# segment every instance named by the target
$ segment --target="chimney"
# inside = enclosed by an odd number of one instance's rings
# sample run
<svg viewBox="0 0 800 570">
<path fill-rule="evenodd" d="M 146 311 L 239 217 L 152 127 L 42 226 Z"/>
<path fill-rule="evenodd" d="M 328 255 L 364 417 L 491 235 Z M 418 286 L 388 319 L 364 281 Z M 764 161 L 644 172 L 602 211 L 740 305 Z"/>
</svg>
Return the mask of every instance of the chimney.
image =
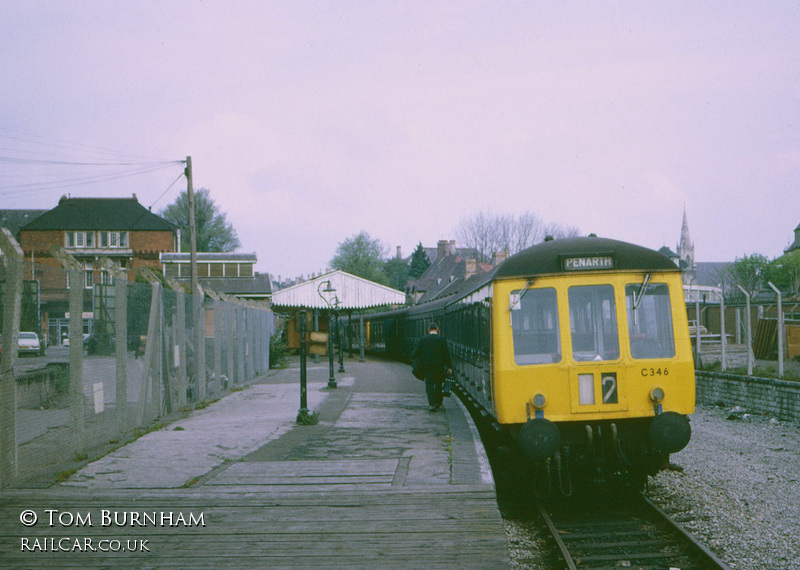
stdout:
<svg viewBox="0 0 800 570">
<path fill-rule="evenodd" d="M 448 251 L 449 242 L 446 240 L 439 240 L 437 243 L 437 252 L 436 261 L 439 261 L 448 255 Z"/>
<path fill-rule="evenodd" d="M 449 251 L 448 255 L 455 255 L 456 253 L 456 241 L 454 240 L 450 240 L 449 245 Z"/>
<path fill-rule="evenodd" d="M 496 267 L 498 265 L 504 261 L 510 256 L 507 250 L 502 251 L 493 253 L 492 265 Z"/>
<path fill-rule="evenodd" d="M 477 274 L 478 265 L 476 259 L 467 259 L 465 263 L 466 263 L 465 268 L 466 266 L 465 273 L 465 279 L 468 279 L 473 276 Z"/>
<path fill-rule="evenodd" d="M 397 259 L 402 259 L 401 246 L 397 245 L 399 246 L 396 246 L 396 255 Z"/>
</svg>

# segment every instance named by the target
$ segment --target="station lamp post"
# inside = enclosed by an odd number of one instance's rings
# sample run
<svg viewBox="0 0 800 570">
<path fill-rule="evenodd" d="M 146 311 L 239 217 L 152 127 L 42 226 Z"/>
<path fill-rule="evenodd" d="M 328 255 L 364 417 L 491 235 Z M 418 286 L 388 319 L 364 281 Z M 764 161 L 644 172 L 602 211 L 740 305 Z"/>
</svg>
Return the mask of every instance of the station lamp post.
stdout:
<svg viewBox="0 0 800 570">
<path fill-rule="evenodd" d="M 337 384 L 335 379 L 334 372 L 333 337 L 333 327 L 332 316 L 335 308 L 335 304 L 338 304 L 338 299 L 335 295 L 337 290 L 332 286 L 330 279 L 322 282 L 318 286 L 318 293 L 328 307 L 328 343 L 329 373 L 328 388 L 336 388 Z"/>
</svg>

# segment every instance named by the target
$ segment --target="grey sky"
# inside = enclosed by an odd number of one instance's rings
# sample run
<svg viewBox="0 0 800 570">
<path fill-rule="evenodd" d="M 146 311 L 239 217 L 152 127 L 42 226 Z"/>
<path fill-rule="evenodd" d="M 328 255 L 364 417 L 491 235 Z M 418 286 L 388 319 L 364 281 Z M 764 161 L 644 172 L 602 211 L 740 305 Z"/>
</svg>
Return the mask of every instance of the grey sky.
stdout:
<svg viewBox="0 0 800 570">
<path fill-rule="evenodd" d="M 796 2 L 327 2 L 36 2 L 7 0 L 0 4 L 0 102 L 0 157 L 66 161 L 104 159 L 122 159 L 193 160 L 195 187 L 205 187 L 238 230 L 243 251 L 256 251 L 259 270 L 290 276 L 324 269 L 340 241 L 363 230 L 409 255 L 414 246 L 452 238 L 459 218 L 488 208 L 498 213 L 531 210 L 546 220 L 655 248 L 676 245 L 685 205 L 699 261 L 725 261 L 749 253 L 779 256 L 800 221 L 800 5 Z M 76 196 L 137 196 L 156 211 L 171 203 L 184 185 L 178 164 L 144 175 L 69 186 L 57 182 L 103 174 L 105 168 L 0 163 L 0 200 L 3 208 L 50 208 L 64 192 Z"/>
</svg>

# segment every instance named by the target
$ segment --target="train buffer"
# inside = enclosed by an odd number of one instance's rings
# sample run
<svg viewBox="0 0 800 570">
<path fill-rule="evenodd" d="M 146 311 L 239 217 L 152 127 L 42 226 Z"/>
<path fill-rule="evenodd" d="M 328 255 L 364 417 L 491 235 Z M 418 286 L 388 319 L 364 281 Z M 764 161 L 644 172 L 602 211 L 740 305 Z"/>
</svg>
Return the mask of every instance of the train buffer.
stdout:
<svg viewBox="0 0 800 570">
<path fill-rule="evenodd" d="M 347 373 L 337 378 L 338 388 L 327 388 L 327 366 L 309 364 L 308 405 L 320 415 L 317 425 L 299 425 L 295 422 L 299 405 L 299 372 L 295 366 L 272 372 L 259 383 L 227 397 L 162 430 L 153 432 L 83 468 L 63 483 L 44 489 L 13 489 L 0 491 L 0 555 L 11 567 L 112 565 L 121 567 L 240 568 L 497 568 L 510 567 L 506 539 L 486 455 L 468 413 L 453 394 L 438 412 L 429 412 L 422 382 L 413 378 L 406 364 L 368 359 L 366 363 L 347 362 Z"/>
</svg>

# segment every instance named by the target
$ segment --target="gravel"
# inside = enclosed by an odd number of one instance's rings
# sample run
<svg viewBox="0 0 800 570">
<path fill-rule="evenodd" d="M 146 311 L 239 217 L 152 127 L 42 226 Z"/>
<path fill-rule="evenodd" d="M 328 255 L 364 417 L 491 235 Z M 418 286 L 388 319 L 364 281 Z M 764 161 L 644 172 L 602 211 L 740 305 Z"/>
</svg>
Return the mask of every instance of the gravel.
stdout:
<svg viewBox="0 0 800 570">
<path fill-rule="evenodd" d="M 698 405 L 695 414 L 691 415 L 692 440 L 686 449 L 670 457 L 674 468 L 649 479 L 646 495 L 693 534 L 732 569 L 800 569 L 800 426 L 742 410 Z M 517 517 L 505 520 L 512 568 L 547 568 L 546 547 L 535 519 L 523 520 Z"/>
<path fill-rule="evenodd" d="M 692 440 L 685 450 L 670 457 L 672 462 L 683 467 L 683 471 L 665 471 L 650 479 L 647 495 L 705 544 L 732 569 L 800 569 L 800 428 L 794 424 L 780 422 L 767 416 L 748 414 L 746 410 L 703 406 L 698 406 L 691 419 L 693 433 Z"/>
</svg>

